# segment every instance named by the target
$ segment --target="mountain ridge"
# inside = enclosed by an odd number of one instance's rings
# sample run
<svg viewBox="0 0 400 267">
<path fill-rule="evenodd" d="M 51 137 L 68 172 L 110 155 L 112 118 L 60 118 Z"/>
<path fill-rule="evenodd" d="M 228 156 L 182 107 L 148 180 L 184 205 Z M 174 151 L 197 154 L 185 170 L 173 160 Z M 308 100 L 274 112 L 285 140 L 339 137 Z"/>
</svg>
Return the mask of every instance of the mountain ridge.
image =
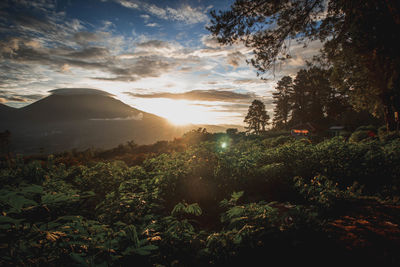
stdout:
<svg viewBox="0 0 400 267">
<path fill-rule="evenodd" d="M 225 131 L 225 127 L 209 125 L 197 125 L 175 126 L 166 119 L 153 114 L 142 111 L 132 107 L 115 98 L 110 94 L 100 90 L 79 88 L 74 94 L 74 89 L 64 89 L 50 90 L 52 94 L 22 108 L 14 108 L 4 105 L 0 106 L 0 131 L 10 130 L 11 134 L 11 149 L 17 153 L 37 153 L 41 151 L 52 153 L 73 149 L 100 148 L 107 149 L 132 140 L 138 144 L 149 144 L 162 140 L 171 140 L 192 129 L 196 129 L 200 127 L 205 127 L 212 132 Z"/>
</svg>

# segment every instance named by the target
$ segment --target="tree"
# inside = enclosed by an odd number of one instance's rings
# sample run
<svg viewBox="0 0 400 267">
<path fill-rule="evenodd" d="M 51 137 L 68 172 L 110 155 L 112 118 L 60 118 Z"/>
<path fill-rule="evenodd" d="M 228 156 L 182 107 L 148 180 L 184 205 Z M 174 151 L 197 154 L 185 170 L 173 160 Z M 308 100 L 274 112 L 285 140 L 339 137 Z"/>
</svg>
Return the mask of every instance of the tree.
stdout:
<svg viewBox="0 0 400 267">
<path fill-rule="evenodd" d="M 347 85 L 347 91 L 357 90 L 358 95 L 372 95 L 375 103 L 379 103 L 383 112 L 388 130 L 393 130 L 395 126 L 394 119 L 394 111 L 400 111 L 400 54 L 398 50 L 400 43 L 400 1 L 396 0 L 288 0 L 236 0 L 229 11 L 210 12 L 213 18 L 208 28 L 222 44 L 231 44 L 239 41 L 254 49 L 254 57 L 250 62 L 258 70 L 258 74 L 263 74 L 280 62 L 290 58 L 290 39 L 306 45 L 311 41 L 318 39 L 324 43 L 325 54 L 332 65 L 338 69 L 345 65 L 347 74 L 340 80 Z M 365 97 L 360 99 L 358 106 L 368 106 L 369 99 Z M 368 87 L 358 87 L 363 83 L 367 83 Z"/>
<path fill-rule="evenodd" d="M 232 136 L 237 134 L 238 133 L 238 129 L 236 128 L 230 128 L 226 129 L 226 134 Z"/>
<path fill-rule="evenodd" d="M 287 128 L 289 117 L 291 110 L 291 104 L 290 99 L 293 92 L 293 79 L 289 76 L 284 76 L 280 81 L 279 80 L 275 89 L 278 91 L 273 93 L 273 104 L 275 104 L 274 113 L 273 123 L 276 128 Z"/>
<path fill-rule="evenodd" d="M 256 134 L 260 134 L 265 131 L 265 127 L 270 123 L 268 122 L 270 118 L 265 109 L 265 107 L 264 103 L 258 100 L 254 100 L 250 106 L 249 107 L 248 113 L 245 118 L 244 122 L 248 124 L 246 128 L 248 133 L 249 132 L 253 132 Z"/>
<path fill-rule="evenodd" d="M 298 72 L 294 81 L 292 101 L 293 105 L 293 118 L 298 120 L 300 123 L 311 122 L 318 124 L 322 124 L 326 121 L 328 106 L 330 101 L 330 97 L 333 93 L 334 90 L 331 86 L 327 77 L 329 71 L 314 66 L 308 69 L 303 69 Z"/>
<path fill-rule="evenodd" d="M 340 115 L 348 109 L 347 96 L 331 85 L 330 79 L 331 74 L 331 70 L 322 68 L 317 66 L 309 66 L 309 68 L 298 71 L 294 80 L 289 76 L 284 76 L 277 84 L 276 89 L 278 91 L 273 93 L 273 103 L 275 104 L 274 115 L 274 123 L 277 128 L 284 128 L 289 124 L 296 124 L 308 122 L 312 122 L 321 125 L 327 124 L 333 122 L 338 122 Z"/>
</svg>

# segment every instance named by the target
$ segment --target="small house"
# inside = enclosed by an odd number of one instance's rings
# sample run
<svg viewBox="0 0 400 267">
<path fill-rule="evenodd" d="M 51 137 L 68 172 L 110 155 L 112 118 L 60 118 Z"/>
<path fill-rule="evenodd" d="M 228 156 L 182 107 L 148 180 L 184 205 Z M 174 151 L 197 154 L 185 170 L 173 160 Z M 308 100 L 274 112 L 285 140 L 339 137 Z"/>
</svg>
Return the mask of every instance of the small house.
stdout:
<svg viewBox="0 0 400 267">
<path fill-rule="evenodd" d="M 301 123 L 303 124 L 299 124 L 291 128 L 291 136 L 292 136 L 299 139 L 302 138 L 308 138 L 317 131 L 317 128 L 311 123 Z"/>
</svg>

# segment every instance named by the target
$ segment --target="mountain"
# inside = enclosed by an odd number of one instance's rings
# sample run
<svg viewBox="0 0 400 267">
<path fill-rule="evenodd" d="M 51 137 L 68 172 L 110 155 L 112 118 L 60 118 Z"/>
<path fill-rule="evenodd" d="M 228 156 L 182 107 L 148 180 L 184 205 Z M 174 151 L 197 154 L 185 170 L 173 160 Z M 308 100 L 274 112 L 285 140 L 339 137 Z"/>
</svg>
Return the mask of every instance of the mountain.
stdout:
<svg viewBox="0 0 400 267">
<path fill-rule="evenodd" d="M 8 106 L 0 103 L 0 112 L 9 111 L 15 110 L 15 108 L 11 107 Z"/>
<path fill-rule="evenodd" d="M 11 150 L 17 153 L 24 153 L 28 154 L 42 152 L 49 153 L 60 152 L 73 149 L 81 150 L 92 147 L 97 148 L 111 148 L 131 140 L 139 144 L 149 144 L 161 140 L 170 140 L 175 137 L 179 137 L 185 132 L 194 128 L 205 127 L 210 131 L 223 131 L 227 128 L 216 126 L 191 125 L 187 126 L 174 126 L 165 119 L 160 117 L 134 108 L 116 99 L 112 95 L 100 90 L 80 88 L 74 89 L 53 89 L 50 95 L 38 101 L 19 109 L 9 107 L 5 105 L 0 105 L 0 131 L 10 130 L 11 134 Z"/>
<path fill-rule="evenodd" d="M 14 113 L 16 109 L 0 103 L 0 122 L 3 122 L 9 119 L 11 115 L 12 114 Z"/>
</svg>

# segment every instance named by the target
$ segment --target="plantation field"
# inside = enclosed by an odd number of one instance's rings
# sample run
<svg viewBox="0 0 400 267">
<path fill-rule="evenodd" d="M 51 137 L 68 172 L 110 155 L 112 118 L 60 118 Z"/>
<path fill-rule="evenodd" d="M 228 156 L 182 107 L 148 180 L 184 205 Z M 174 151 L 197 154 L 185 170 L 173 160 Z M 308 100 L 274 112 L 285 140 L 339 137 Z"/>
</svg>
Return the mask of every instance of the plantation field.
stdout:
<svg viewBox="0 0 400 267">
<path fill-rule="evenodd" d="M 0 171 L 0 265 L 7 266 L 233 266 L 253 266 L 273 264 L 303 263 L 323 265 L 328 264 L 374 264 L 384 266 L 400 264 L 400 191 L 400 138 L 352 138 L 348 140 L 338 137 L 322 141 L 296 140 L 286 135 L 274 137 L 246 136 L 242 134 L 210 134 L 203 131 L 194 131 L 175 141 L 157 143 L 152 146 L 137 146 L 132 144 L 101 152 L 73 152 L 39 158 L 16 157 L 3 162 Z"/>
</svg>

